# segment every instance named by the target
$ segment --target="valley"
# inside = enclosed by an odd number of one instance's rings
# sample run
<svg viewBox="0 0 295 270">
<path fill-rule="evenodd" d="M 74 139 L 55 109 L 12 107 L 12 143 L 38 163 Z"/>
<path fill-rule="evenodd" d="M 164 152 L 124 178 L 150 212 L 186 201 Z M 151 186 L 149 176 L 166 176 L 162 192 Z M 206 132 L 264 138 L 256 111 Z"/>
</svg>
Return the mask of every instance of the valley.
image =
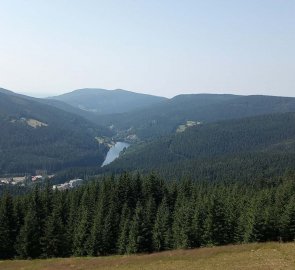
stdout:
<svg viewBox="0 0 295 270">
<path fill-rule="evenodd" d="M 211 95 L 207 94 L 181 95 L 170 99 L 140 94 L 123 90 L 83 89 L 48 99 L 38 99 L 1 89 L 0 119 L 3 131 L 0 140 L 1 149 L 0 176 L 13 176 L 33 175 L 35 170 L 47 170 L 49 174 L 55 174 L 54 185 L 75 177 L 82 178 L 90 176 L 127 170 L 144 172 L 155 170 L 164 177 L 189 175 L 197 178 L 201 175 L 214 181 L 215 177 L 203 174 L 209 169 L 215 175 L 219 173 L 219 164 L 225 162 L 242 168 L 241 162 L 255 158 L 263 163 L 268 162 L 270 169 L 265 175 L 278 175 L 282 170 L 294 169 L 292 163 L 294 159 L 294 133 L 293 128 L 295 105 L 295 98 L 262 96 Z M 118 159 L 109 158 L 121 141 L 131 146 L 119 157 L 118 152 L 113 156 Z M 280 169 L 278 172 L 276 156 L 283 155 Z M 117 113 L 107 110 L 114 107 L 121 108 Z M 81 110 L 81 104 L 91 110 Z M 213 158 L 213 163 L 206 162 L 207 158 Z M 96 106 L 102 106 L 104 111 L 98 110 Z M 183 170 L 183 166 L 190 169 Z"/>
<path fill-rule="evenodd" d="M 190 270 L 194 269 L 209 270 L 260 270 L 295 269 L 295 31 L 295 1 L 223 1 L 215 0 L 155 1 L 65 1 L 1 0 L 0 85 L 0 270 L 139 270 Z"/>
<path fill-rule="evenodd" d="M 217 257 L 224 256 L 223 250 L 238 250 L 237 261 L 233 260 L 232 265 L 246 261 L 251 252 L 243 253 L 245 247 L 259 246 L 259 251 L 272 245 L 278 250 L 294 240 L 294 221 L 295 125 L 295 98 L 263 96 L 211 95 L 207 94 L 183 95 L 168 99 L 151 98 L 140 108 L 131 106 L 116 114 L 94 110 L 95 97 L 100 105 L 106 92 L 92 89 L 89 97 L 89 91 L 78 90 L 67 94 L 67 99 L 38 99 L 4 90 L 0 90 L 0 122 L 1 126 L 0 149 L 0 214 L 3 218 L 0 222 L 0 258 L 16 258 L 91 257 L 87 259 L 55 259 L 40 261 L 40 267 L 49 262 L 48 269 L 69 261 L 78 269 L 86 267 L 88 260 L 93 260 L 92 269 L 99 269 L 97 263 L 108 259 L 124 269 L 123 257 L 132 262 L 136 258 L 155 258 L 159 256 L 168 263 L 162 267 L 180 267 L 179 261 L 169 261 L 165 254 L 200 254 L 206 250 L 211 254 L 217 251 Z M 108 100 L 120 101 L 124 95 L 134 103 L 138 95 L 127 91 L 108 91 Z M 18 264 L 17 260 L 12 262 L 0 261 L 0 267 L 8 268 Z M 206 259 L 206 267 L 217 269 L 215 260 Z M 69 97 L 78 95 L 84 109 Z M 189 260 L 190 267 L 203 262 Z M 143 267 L 140 260 L 130 267 Z M 279 265 L 268 258 L 265 264 Z M 122 257 L 92 258 L 106 256 L 123 255 Z M 155 267 L 160 263 L 151 261 L 150 267 Z M 277 258 L 281 262 L 282 253 L 276 253 Z M 293 267 L 285 260 L 281 265 Z M 278 241 L 286 243 L 264 243 Z M 92 101 L 86 107 L 88 98 Z M 33 266 L 26 262 L 28 269 Z M 113 264 L 105 266 L 112 269 Z M 132 256 L 137 253 L 146 255 Z M 141 95 L 139 102 L 144 102 Z M 188 265 L 183 261 L 183 268 Z M 219 260 L 218 266 L 223 267 Z"/>
</svg>

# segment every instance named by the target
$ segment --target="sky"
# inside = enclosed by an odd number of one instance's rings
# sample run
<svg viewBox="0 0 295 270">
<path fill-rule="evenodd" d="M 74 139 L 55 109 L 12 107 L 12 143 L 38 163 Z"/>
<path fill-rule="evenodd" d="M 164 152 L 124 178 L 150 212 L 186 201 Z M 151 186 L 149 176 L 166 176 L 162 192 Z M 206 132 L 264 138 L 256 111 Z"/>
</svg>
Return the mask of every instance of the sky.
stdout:
<svg viewBox="0 0 295 270">
<path fill-rule="evenodd" d="M 139 92 L 170 97 L 184 93 L 216 93 L 257 94 L 295 96 L 295 0 L 289 0 L 120 0 L 0 0 L 0 87 L 40 97 L 55 95 L 82 88 L 124 89 Z"/>
</svg>

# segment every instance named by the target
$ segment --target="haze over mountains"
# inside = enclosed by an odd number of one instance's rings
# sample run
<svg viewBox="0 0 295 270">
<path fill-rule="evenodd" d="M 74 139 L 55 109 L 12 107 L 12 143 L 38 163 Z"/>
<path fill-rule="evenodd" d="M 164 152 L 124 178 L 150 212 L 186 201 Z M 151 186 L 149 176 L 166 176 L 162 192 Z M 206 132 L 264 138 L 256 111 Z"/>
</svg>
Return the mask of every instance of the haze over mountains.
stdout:
<svg viewBox="0 0 295 270">
<path fill-rule="evenodd" d="M 294 121 L 295 98 L 268 96 L 246 96 L 219 94 L 200 94 L 180 95 L 170 99 L 122 90 L 82 89 L 47 99 L 39 99 L 17 94 L 0 88 L 0 118 L 1 124 L 0 153 L 1 160 L 0 174 L 32 172 L 37 169 L 44 169 L 54 172 L 75 167 L 94 168 L 95 173 L 126 170 L 147 170 L 152 168 L 175 173 L 181 166 L 197 167 L 191 164 L 196 162 L 210 164 L 204 160 L 212 158 L 217 162 L 211 163 L 211 167 L 222 159 L 234 158 L 241 165 L 241 157 L 247 154 L 263 155 L 264 159 L 269 159 L 274 166 L 274 161 L 269 157 L 274 152 L 284 154 L 284 159 L 291 161 L 284 164 L 289 165 L 294 156 L 294 131 L 291 127 Z M 128 141 L 132 145 L 119 159 L 105 168 L 100 168 L 110 146 L 117 141 Z M 174 170 L 167 164 L 174 164 Z"/>
</svg>

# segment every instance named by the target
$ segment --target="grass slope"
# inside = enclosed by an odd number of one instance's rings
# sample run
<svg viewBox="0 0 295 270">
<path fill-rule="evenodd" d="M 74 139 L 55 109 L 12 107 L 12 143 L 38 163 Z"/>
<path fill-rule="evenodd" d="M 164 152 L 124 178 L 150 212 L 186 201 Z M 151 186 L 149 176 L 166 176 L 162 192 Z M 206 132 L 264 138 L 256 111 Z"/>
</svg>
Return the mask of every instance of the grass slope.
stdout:
<svg viewBox="0 0 295 270">
<path fill-rule="evenodd" d="M 258 269 L 262 270 L 267 269 L 295 269 L 295 243 L 282 244 L 278 243 L 261 243 L 255 244 L 235 245 L 220 247 L 205 248 L 190 250 L 181 250 L 157 253 L 146 255 L 122 256 L 98 257 L 75 258 L 36 260 L 28 260 L 0 261 L 0 270 L 16 270 L 20 269 L 25 270 L 64 270 L 68 269 L 77 270 L 103 270 L 120 269 L 124 270 L 141 269 L 157 270 L 176 269 L 203 269 L 212 270 L 220 269 L 224 270 L 239 269 Z"/>
</svg>

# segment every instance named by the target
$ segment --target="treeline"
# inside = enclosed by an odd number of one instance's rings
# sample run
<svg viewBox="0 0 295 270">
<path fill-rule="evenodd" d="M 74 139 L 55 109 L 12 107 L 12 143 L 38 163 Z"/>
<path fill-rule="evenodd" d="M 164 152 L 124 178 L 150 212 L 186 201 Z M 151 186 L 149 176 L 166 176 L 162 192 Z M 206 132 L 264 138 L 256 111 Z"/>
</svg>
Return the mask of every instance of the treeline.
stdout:
<svg viewBox="0 0 295 270">
<path fill-rule="evenodd" d="M 190 177 L 194 179 L 194 181 L 206 181 L 215 182 L 224 181 L 237 182 L 235 181 L 244 182 L 256 182 L 258 178 L 261 181 L 268 181 L 271 179 L 275 179 L 284 174 L 285 171 L 295 171 L 295 154 L 281 153 L 245 153 L 247 154 L 231 155 L 217 158 L 195 159 L 167 163 L 153 169 L 156 172 L 161 176 L 167 178 L 178 179 L 176 178 Z M 142 170 L 142 172 L 146 172 L 149 170 Z"/>
<path fill-rule="evenodd" d="M 133 176 L 126 173 L 117 178 L 109 177 L 99 181 L 94 181 L 78 189 L 63 192 L 53 191 L 48 185 L 43 191 L 36 187 L 34 191 L 27 195 L 13 197 L 6 193 L 1 199 L 0 208 L 0 259 L 17 258 L 38 258 L 80 256 L 94 256 L 114 254 L 127 254 L 183 248 L 192 248 L 205 246 L 262 241 L 293 241 L 295 237 L 295 175 L 290 173 L 274 181 L 262 182 L 258 180 L 252 184 L 220 182 L 219 183 L 195 182 L 185 179 L 178 181 L 164 181 L 153 174 L 146 177 L 138 175 Z"/>
</svg>

